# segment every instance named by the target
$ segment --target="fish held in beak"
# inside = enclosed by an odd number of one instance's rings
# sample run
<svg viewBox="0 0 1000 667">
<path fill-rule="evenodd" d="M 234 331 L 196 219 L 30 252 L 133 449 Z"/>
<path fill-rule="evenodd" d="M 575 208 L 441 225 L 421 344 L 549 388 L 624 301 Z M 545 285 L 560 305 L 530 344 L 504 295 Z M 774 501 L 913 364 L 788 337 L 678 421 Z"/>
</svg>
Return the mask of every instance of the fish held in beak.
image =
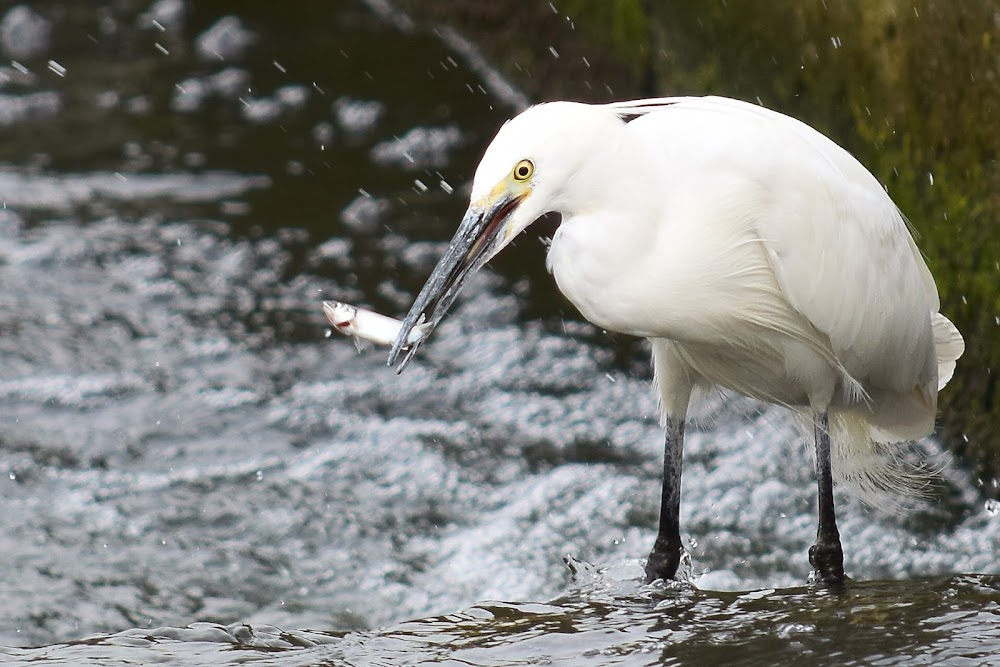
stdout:
<svg viewBox="0 0 1000 667">
<path fill-rule="evenodd" d="M 390 352 L 387 365 L 393 366 L 405 348 L 406 352 L 397 369 L 397 373 L 401 373 L 415 353 L 419 345 L 439 323 L 455 300 L 467 279 L 484 265 L 511 240 L 505 232 L 507 220 L 523 199 L 524 194 L 516 195 L 507 193 L 486 206 L 475 204 L 470 206 L 448 248 L 438 263 L 420 292 L 404 320 Z M 424 328 L 421 340 L 410 341 L 410 331 L 419 325 Z"/>
<path fill-rule="evenodd" d="M 343 334 L 354 337 L 356 341 L 366 341 L 385 346 L 391 346 L 399 334 L 402 322 L 393 318 L 359 307 L 337 301 L 324 301 L 322 305 L 328 320 L 335 330 Z M 408 344 L 419 342 L 425 335 L 426 329 L 425 325 L 417 325 L 409 332 Z"/>
</svg>

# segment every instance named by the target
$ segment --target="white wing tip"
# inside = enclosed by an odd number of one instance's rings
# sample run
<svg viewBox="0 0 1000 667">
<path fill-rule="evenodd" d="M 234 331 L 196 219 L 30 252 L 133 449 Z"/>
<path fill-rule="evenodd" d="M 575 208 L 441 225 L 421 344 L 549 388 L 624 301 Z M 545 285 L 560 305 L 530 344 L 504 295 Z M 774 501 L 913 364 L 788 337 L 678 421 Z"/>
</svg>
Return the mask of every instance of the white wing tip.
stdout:
<svg viewBox="0 0 1000 667">
<path fill-rule="evenodd" d="M 960 332 L 951 321 L 939 313 L 933 313 L 932 322 L 935 349 L 938 365 L 938 390 L 942 389 L 952 377 L 956 366 L 956 361 L 961 357 L 965 350 L 965 342 Z"/>
</svg>

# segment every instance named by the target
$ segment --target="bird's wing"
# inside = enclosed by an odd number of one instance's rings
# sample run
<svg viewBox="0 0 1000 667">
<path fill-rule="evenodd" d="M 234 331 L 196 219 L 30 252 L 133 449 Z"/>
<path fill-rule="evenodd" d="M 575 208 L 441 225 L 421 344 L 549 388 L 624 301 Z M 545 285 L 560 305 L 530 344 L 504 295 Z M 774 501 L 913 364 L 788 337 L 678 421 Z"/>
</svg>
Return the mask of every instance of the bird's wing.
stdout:
<svg viewBox="0 0 1000 667">
<path fill-rule="evenodd" d="M 936 368 L 930 317 L 939 307 L 937 289 L 903 217 L 875 177 L 844 149 L 806 124 L 758 106 L 710 97 L 694 103 L 736 115 L 753 116 L 760 129 L 759 181 L 766 184 L 767 200 L 760 209 L 756 224 L 778 281 L 790 304 L 828 337 L 837 356 L 856 379 L 903 391 L 931 382 Z"/>
<path fill-rule="evenodd" d="M 864 382 L 870 379 L 900 389 L 913 387 L 922 372 L 920 357 L 933 352 L 930 323 L 932 309 L 923 275 L 930 277 L 901 216 L 891 202 L 857 183 L 846 180 L 833 183 L 802 171 L 788 173 L 787 187 L 778 186 L 755 222 L 776 278 L 790 305 L 829 337 L 834 352 L 853 377 Z"/>
<path fill-rule="evenodd" d="M 835 355 L 856 380 L 906 392 L 916 385 L 930 383 L 936 370 L 930 314 L 938 309 L 938 296 L 934 281 L 908 230 L 907 224 L 879 182 L 847 151 L 804 123 L 756 105 L 725 98 L 706 97 L 641 100 L 608 105 L 623 117 L 690 112 L 705 120 L 698 130 L 709 136 L 673 137 L 687 144 L 688 155 L 707 150 L 716 152 L 715 160 L 701 161 L 710 170 L 735 170 L 753 183 L 754 196 L 746 204 L 777 281 L 789 304 L 829 339 Z"/>
</svg>

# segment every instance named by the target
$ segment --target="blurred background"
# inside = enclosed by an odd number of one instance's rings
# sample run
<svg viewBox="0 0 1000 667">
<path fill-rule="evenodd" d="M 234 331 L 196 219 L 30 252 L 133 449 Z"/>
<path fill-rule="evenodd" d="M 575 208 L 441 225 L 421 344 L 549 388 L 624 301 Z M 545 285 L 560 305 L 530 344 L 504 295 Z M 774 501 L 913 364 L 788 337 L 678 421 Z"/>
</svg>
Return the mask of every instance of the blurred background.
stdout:
<svg viewBox="0 0 1000 667">
<path fill-rule="evenodd" d="M 478 157 L 500 124 L 528 104 L 553 99 L 600 101 L 659 95 L 722 94 L 763 104 L 809 123 L 849 149 L 878 177 L 917 231 L 947 314 L 964 333 L 968 349 L 941 400 L 940 436 L 916 447 L 936 460 L 954 456 L 932 503 L 904 516 L 884 513 L 839 497 L 849 573 L 862 580 L 996 571 L 1000 404 L 992 371 L 1000 353 L 997 133 L 999 15 L 994 1 L 727 2 L 563 0 L 551 3 L 384 0 L 285 3 L 148 0 L 37 2 L 0 2 L 0 471 L 0 548 L 7 558 L 0 579 L 0 646 L 38 645 L 103 632 L 205 621 L 351 630 L 449 610 L 483 599 L 548 599 L 567 585 L 563 555 L 633 567 L 649 550 L 655 528 L 661 444 L 646 343 L 604 333 L 582 320 L 544 271 L 544 237 L 557 221 L 544 222 L 485 271 L 403 376 L 384 367 L 385 353 L 330 336 L 319 304 L 330 297 L 402 316 L 460 220 Z M 781 412 L 738 399 L 713 398 L 703 407 L 688 443 L 682 520 L 700 587 L 737 590 L 804 583 L 815 515 L 810 446 Z"/>
</svg>

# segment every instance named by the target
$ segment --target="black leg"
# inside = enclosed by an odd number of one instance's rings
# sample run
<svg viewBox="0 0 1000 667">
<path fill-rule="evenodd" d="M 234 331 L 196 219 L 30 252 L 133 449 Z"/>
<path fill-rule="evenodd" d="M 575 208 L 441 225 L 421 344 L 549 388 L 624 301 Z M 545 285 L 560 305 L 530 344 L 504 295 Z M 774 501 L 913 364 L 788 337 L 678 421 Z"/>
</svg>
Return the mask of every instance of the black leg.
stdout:
<svg viewBox="0 0 1000 667">
<path fill-rule="evenodd" d="M 662 487 L 658 534 L 645 566 L 646 583 L 661 579 L 668 580 L 674 577 L 678 568 L 683 550 L 680 537 L 679 522 L 684 425 L 684 419 L 667 418 L 664 451 Z"/>
<path fill-rule="evenodd" d="M 834 505 L 831 460 L 831 449 L 828 412 L 816 413 L 814 420 L 816 467 L 816 472 L 818 487 L 818 507 L 819 521 L 816 542 L 809 550 L 809 561 L 815 570 L 814 575 L 817 581 L 830 585 L 839 585 L 844 583 L 843 553 L 836 521 Z"/>
</svg>

